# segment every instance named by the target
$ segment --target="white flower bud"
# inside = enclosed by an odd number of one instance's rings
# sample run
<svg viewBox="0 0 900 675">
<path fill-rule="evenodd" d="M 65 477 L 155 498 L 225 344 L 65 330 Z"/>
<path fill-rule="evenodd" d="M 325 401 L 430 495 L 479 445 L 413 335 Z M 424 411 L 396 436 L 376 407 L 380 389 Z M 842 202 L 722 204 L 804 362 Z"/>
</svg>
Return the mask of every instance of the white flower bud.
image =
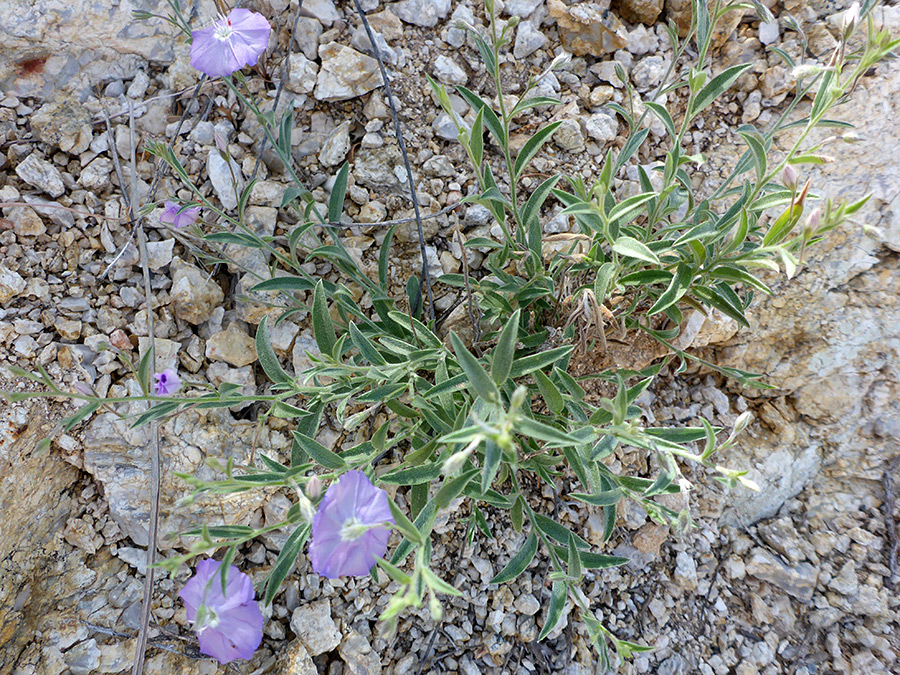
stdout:
<svg viewBox="0 0 900 675">
<path fill-rule="evenodd" d="M 842 36 L 845 41 L 851 36 L 859 22 L 860 18 L 860 6 L 858 2 L 854 2 L 844 13 L 841 24 L 841 28 Z"/>
</svg>

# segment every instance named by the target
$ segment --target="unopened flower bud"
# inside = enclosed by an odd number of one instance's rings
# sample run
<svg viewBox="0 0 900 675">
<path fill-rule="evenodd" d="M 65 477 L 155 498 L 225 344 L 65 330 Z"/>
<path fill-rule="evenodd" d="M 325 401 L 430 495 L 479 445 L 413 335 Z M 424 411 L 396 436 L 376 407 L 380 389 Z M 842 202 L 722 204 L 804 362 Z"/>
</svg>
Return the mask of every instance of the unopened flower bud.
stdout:
<svg viewBox="0 0 900 675">
<path fill-rule="evenodd" d="M 306 487 L 306 494 L 310 500 L 316 500 L 321 496 L 322 490 L 322 483 L 320 478 L 314 475 L 309 480 Z"/>
<path fill-rule="evenodd" d="M 436 622 L 440 621 L 443 615 L 443 609 L 440 603 L 436 597 L 432 596 L 429 603 L 429 608 L 432 620 Z"/>
<path fill-rule="evenodd" d="M 854 2 L 845 12 L 842 19 L 841 26 L 842 38 L 846 41 L 851 36 L 859 22 L 860 18 L 860 6 L 858 2 Z"/>
<path fill-rule="evenodd" d="M 481 442 L 481 438 L 476 438 L 464 449 L 450 456 L 444 463 L 442 467 L 442 473 L 447 476 L 453 476 L 461 469 L 479 443 Z"/>
<path fill-rule="evenodd" d="M 841 136 L 841 140 L 846 143 L 850 144 L 854 144 L 859 142 L 863 139 L 855 132 L 851 131 L 846 133 Z"/>
<path fill-rule="evenodd" d="M 823 66 L 816 64 L 802 64 L 793 68 L 793 75 L 795 80 L 800 80 L 805 78 L 814 76 L 823 70 Z"/>
<path fill-rule="evenodd" d="M 301 513 L 303 517 L 307 522 L 312 523 L 314 517 L 316 512 L 315 508 L 307 496 L 299 492 L 298 499 Z"/>
<path fill-rule="evenodd" d="M 79 393 L 85 396 L 91 397 L 95 396 L 95 392 L 93 390 L 88 384 L 81 382 L 73 382 L 73 388 Z"/>
<path fill-rule="evenodd" d="M 749 410 L 742 413 L 735 421 L 732 433 L 732 437 L 734 437 L 741 433 L 747 426 L 754 416 Z"/>
<path fill-rule="evenodd" d="M 553 60 L 550 65 L 549 70 L 558 70 L 565 67 L 572 61 L 572 56 L 569 52 L 561 51 Z"/>
<path fill-rule="evenodd" d="M 809 215 L 807 218 L 806 225 L 807 230 L 811 233 L 818 231 L 820 225 L 821 217 L 821 211 L 819 208 L 815 208 Z"/>
<path fill-rule="evenodd" d="M 224 154 L 228 152 L 227 145 L 227 141 L 224 135 L 220 131 L 216 130 L 214 133 L 214 138 L 215 144 L 220 153 Z"/>
<path fill-rule="evenodd" d="M 799 176 L 796 170 L 792 165 L 789 164 L 784 167 L 782 174 L 782 181 L 784 185 L 792 191 L 796 189 L 799 180 Z"/>
</svg>

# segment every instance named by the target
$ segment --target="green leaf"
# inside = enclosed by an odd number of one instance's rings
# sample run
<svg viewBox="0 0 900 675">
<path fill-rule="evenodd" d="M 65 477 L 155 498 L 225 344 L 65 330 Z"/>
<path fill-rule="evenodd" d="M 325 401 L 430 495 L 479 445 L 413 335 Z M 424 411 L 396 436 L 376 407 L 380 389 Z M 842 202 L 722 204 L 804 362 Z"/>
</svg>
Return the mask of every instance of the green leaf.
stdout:
<svg viewBox="0 0 900 675">
<path fill-rule="evenodd" d="M 70 431 L 78 424 L 97 410 L 101 406 L 101 402 L 92 402 L 84 405 L 75 413 L 64 420 L 63 427 L 64 432 Z"/>
<path fill-rule="evenodd" d="M 407 468 L 398 469 L 381 476 L 380 480 L 382 483 L 393 484 L 408 486 L 429 483 L 437 479 L 442 473 L 442 462 L 433 462 L 428 464 Z"/>
<path fill-rule="evenodd" d="M 669 135 L 673 138 L 677 136 L 677 133 L 673 119 L 665 107 L 658 103 L 648 101 L 643 104 L 652 111 L 663 123 Z"/>
<path fill-rule="evenodd" d="M 402 533 L 406 538 L 415 543 L 420 544 L 424 542 L 421 534 L 411 521 L 395 503 L 389 496 L 388 499 L 388 505 L 395 522 L 394 527 Z"/>
<path fill-rule="evenodd" d="M 500 402 L 500 392 L 495 383 L 481 364 L 467 349 L 455 332 L 450 330 L 450 340 L 460 366 L 467 376 L 470 385 L 476 394 L 486 401 L 491 402 Z"/>
<path fill-rule="evenodd" d="M 550 378 L 541 371 L 537 370 L 532 374 L 544 400 L 550 410 L 555 414 L 560 414 L 563 410 L 565 406 L 565 401 L 559 390 Z"/>
<path fill-rule="evenodd" d="M 543 204 L 561 177 L 561 173 L 547 179 L 538 186 L 530 196 L 522 209 L 521 215 L 524 228 L 528 228 L 532 222 L 539 220 L 540 211 Z"/>
<path fill-rule="evenodd" d="M 543 627 L 538 637 L 538 641 L 543 640 L 556 626 L 559 622 L 561 618 L 567 594 L 567 589 L 566 584 L 562 581 L 554 581 L 552 585 L 551 598 L 550 604 Z"/>
<path fill-rule="evenodd" d="M 579 501 L 596 506 L 609 506 L 617 504 L 623 496 L 621 490 L 616 489 L 602 491 L 594 494 L 574 493 L 570 493 L 570 497 Z"/>
<path fill-rule="evenodd" d="M 604 167 L 604 174 L 608 164 L 612 172 L 616 172 L 634 155 L 646 139 L 649 133 L 649 128 L 644 128 L 629 135 L 628 139 L 617 156 L 614 169 L 608 162 Z M 609 187 L 609 181 L 605 184 Z"/>
<path fill-rule="evenodd" d="M 266 581 L 264 600 L 264 605 L 270 605 L 277 593 L 283 581 L 288 575 L 311 532 L 310 524 L 303 524 L 298 526 L 285 542 Z"/>
<path fill-rule="evenodd" d="M 491 356 L 491 375 L 494 381 L 498 386 L 503 384 L 508 379 L 512 366 L 518 334 L 519 323 L 521 311 L 517 309 L 508 319 L 500 334 Z"/>
<path fill-rule="evenodd" d="M 530 97 L 520 100 L 510 113 L 510 119 L 514 118 L 519 114 L 535 107 L 545 105 L 558 105 L 562 102 L 556 98 L 541 96 L 537 96 L 535 97 Z"/>
<path fill-rule="evenodd" d="M 532 531 L 527 537 L 523 546 L 513 557 L 507 564 L 489 583 L 493 585 L 511 581 L 518 577 L 529 565 L 537 552 L 538 544 L 537 538 Z"/>
<path fill-rule="evenodd" d="M 457 91 L 475 111 L 483 111 L 485 125 L 501 146 L 505 146 L 503 127 L 498 116 L 490 106 L 476 94 L 463 86 L 457 86 Z"/>
<path fill-rule="evenodd" d="M 518 433 L 534 439 L 560 445 L 576 445 L 581 441 L 576 437 L 568 434 L 554 427 L 547 425 L 525 416 L 520 416 L 514 426 L 514 430 Z"/>
<path fill-rule="evenodd" d="M 482 472 L 481 487 L 482 492 L 486 492 L 490 488 L 499 469 L 502 457 L 502 452 L 499 446 L 492 439 L 487 439 L 485 443 L 484 464 Z"/>
<path fill-rule="evenodd" d="M 346 462 L 338 455 L 332 451 L 326 448 L 314 439 L 297 431 L 293 431 L 293 436 L 302 450 L 312 459 L 324 467 L 329 469 L 338 470 L 346 467 Z"/>
<path fill-rule="evenodd" d="M 150 373 L 153 363 L 154 348 L 151 344 L 139 361 L 137 372 L 137 380 L 143 391 L 147 393 L 151 393 Z"/>
<path fill-rule="evenodd" d="M 468 470 L 456 477 L 449 479 L 445 477 L 444 481 L 433 499 L 434 503 L 438 509 L 447 508 L 452 500 L 456 498 L 464 490 L 467 485 L 480 471 L 477 467 Z"/>
<path fill-rule="evenodd" d="M 757 177 L 757 181 L 762 181 L 766 174 L 767 162 L 767 154 L 764 140 L 756 130 L 752 128 L 745 128 L 745 129 L 737 131 L 747 144 L 753 157 Z"/>
<path fill-rule="evenodd" d="M 623 224 L 628 222 L 636 216 L 643 208 L 643 204 L 659 196 L 654 192 L 647 192 L 634 195 L 626 199 L 619 203 L 609 211 L 607 218 L 609 222 L 621 221 Z"/>
<path fill-rule="evenodd" d="M 378 272 L 379 280 L 379 284 L 383 292 L 387 293 L 389 289 L 388 282 L 388 273 L 391 242 L 397 225 L 393 225 L 388 231 L 383 241 L 379 255 Z"/>
<path fill-rule="evenodd" d="M 394 565 L 387 561 L 381 558 L 376 558 L 377 564 L 386 572 L 389 577 L 398 583 L 405 586 L 411 583 L 410 577 Z"/>
<path fill-rule="evenodd" d="M 469 148 L 473 163 L 476 168 L 480 168 L 483 160 L 483 150 L 484 146 L 483 131 L 484 108 L 481 108 L 476 115 L 469 138 Z"/>
<path fill-rule="evenodd" d="M 647 312 L 647 315 L 652 315 L 666 309 L 677 302 L 685 293 L 689 289 L 691 281 L 693 280 L 693 269 L 683 263 L 679 263 L 676 272 L 667 288 Z"/>
<path fill-rule="evenodd" d="M 570 354 L 575 347 L 571 345 L 552 349 L 515 360 L 510 371 L 510 377 L 514 379 L 524 376 L 537 370 L 542 369 L 563 359 Z"/>
<path fill-rule="evenodd" d="M 262 367 L 267 376 L 275 383 L 288 384 L 292 384 L 292 379 L 281 365 L 272 347 L 267 324 L 268 320 L 268 316 L 263 316 L 262 320 L 260 321 L 256 335 L 256 347 L 259 360 Z"/>
<path fill-rule="evenodd" d="M 314 336 L 320 350 L 323 354 L 330 355 L 337 340 L 335 330 L 329 313 L 322 280 L 319 280 L 315 287 L 312 311 L 312 320 Z"/>
<path fill-rule="evenodd" d="M 733 66 L 726 69 L 717 75 L 704 86 L 693 101 L 689 111 L 689 117 L 693 117 L 707 107 L 719 96 L 725 91 L 745 72 L 755 64 L 747 63 Z"/>
<path fill-rule="evenodd" d="M 582 570 L 579 552 L 574 535 L 570 534 L 567 543 L 567 573 L 570 578 L 578 580 L 582 575 Z"/>
<path fill-rule="evenodd" d="M 624 236 L 618 239 L 612 246 L 613 251 L 621 255 L 632 258 L 659 265 L 661 263 L 657 256 L 644 244 L 637 240 L 631 237 Z"/>
<path fill-rule="evenodd" d="M 340 222 L 343 211 L 343 207 L 348 187 L 349 163 L 345 162 L 338 173 L 333 186 L 328 205 L 328 221 L 333 223 Z"/>
<path fill-rule="evenodd" d="M 517 181 L 527 165 L 545 143 L 550 139 L 553 134 L 562 123 L 562 121 L 558 121 L 548 125 L 534 134 L 523 146 L 516 158 L 513 169 L 513 180 Z"/>
<path fill-rule="evenodd" d="M 287 292 L 296 291 L 307 291 L 312 289 L 316 286 L 310 280 L 298 277 L 278 277 L 265 280 L 248 289 L 252 292 L 271 291 L 283 291 Z"/>
<path fill-rule="evenodd" d="M 291 137 L 294 125 L 293 107 L 289 106 L 284 112 L 279 130 L 278 146 L 285 155 L 289 155 L 291 151 Z"/>
<path fill-rule="evenodd" d="M 735 307 L 723 296 L 719 290 L 706 287 L 697 287 L 693 289 L 693 294 L 704 303 L 715 308 L 744 326 L 749 328 L 749 323 L 744 315 L 742 309 Z"/>
<path fill-rule="evenodd" d="M 348 330 L 351 342 L 368 362 L 374 365 L 385 365 L 387 362 L 371 341 L 362 334 L 355 324 L 351 322 L 348 326 Z"/>
<path fill-rule="evenodd" d="M 565 544 L 568 542 L 570 535 L 574 536 L 578 547 L 586 550 L 590 548 L 590 544 L 582 538 L 574 534 L 566 527 L 558 523 L 545 515 L 538 513 L 534 514 L 533 524 L 541 530 L 546 535 L 558 542 Z"/>
</svg>

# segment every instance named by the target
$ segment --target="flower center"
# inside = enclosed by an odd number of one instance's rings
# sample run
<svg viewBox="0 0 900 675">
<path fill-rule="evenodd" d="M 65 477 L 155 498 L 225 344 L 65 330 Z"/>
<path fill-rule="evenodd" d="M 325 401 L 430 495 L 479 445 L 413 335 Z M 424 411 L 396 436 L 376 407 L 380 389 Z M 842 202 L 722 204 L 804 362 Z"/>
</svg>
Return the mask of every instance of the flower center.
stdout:
<svg viewBox="0 0 900 675">
<path fill-rule="evenodd" d="M 198 635 L 208 628 L 216 628 L 220 621 L 220 619 L 214 609 L 211 608 L 204 605 L 198 608 L 194 622 L 195 629 Z"/>
<path fill-rule="evenodd" d="M 372 526 L 361 523 L 356 517 L 351 517 L 345 521 L 340 531 L 340 536 L 343 541 L 352 541 L 357 539 L 367 532 Z"/>
<path fill-rule="evenodd" d="M 234 32 L 229 19 L 224 18 L 216 23 L 214 34 L 215 38 L 220 41 L 225 41 L 229 39 Z"/>
</svg>

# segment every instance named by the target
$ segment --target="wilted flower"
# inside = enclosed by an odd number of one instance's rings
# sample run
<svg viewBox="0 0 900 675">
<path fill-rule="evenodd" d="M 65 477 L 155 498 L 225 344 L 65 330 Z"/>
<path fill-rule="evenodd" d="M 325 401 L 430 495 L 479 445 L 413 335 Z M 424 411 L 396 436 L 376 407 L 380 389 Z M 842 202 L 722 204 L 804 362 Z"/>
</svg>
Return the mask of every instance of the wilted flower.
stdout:
<svg viewBox="0 0 900 675">
<path fill-rule="evenodd" d="M 161 223 L 170 224 L 176 228 L 180 228 L 194 224 L 199 217 L 200 207 L 194 207 L 182 209 L 176 202 L 166 201 L 164 205 L 164 210 L 159 219 Z"/>
<path fill-rule="evenodd" d="M 219 572 L 222 562 L 208 559 L 199 563 L 195 575 L 178 594 L 185 603 L 187 619 L 193 623 L 199 641 L 201 653 L 211 656 L 224 664 L 237 659 L 250 659 L 262 640 L 263 615 L 254 599 L 254 590 L 250 578 L 233 566 L 229 566 L 224 593 Z"/>
<path fill-rule="evenodd" d="M 174 369 L 169 368 L 160 373 L 154 374 L 154 394 L 157 396 L 168 396 L 177 392 L 181 386 L 181 381 Z"/>
<path fill-rule="evenodd" d="M 385 491 L 374 486 L 361 471 L 351 471 L 346 473 L 326 491 L 312 522 L 312 540 L 309 550 L 313 571 L 329 578 L 365 575 L 376 560 L 385 554 L 390 531 L 388 525 L 394 522 L 388 503 L 388 497 Z"/>
<path fill-rule="evenodd" d="M 236 8 L 217 20 L 211 27 L 192 32 L 193 41 L 191 49 L 191 66 L 211 77 L 227 76 L 247 65 L 255 64 L 268 45 L 271 28 L 264 16 L 243 8 Z"/>
</svg>

